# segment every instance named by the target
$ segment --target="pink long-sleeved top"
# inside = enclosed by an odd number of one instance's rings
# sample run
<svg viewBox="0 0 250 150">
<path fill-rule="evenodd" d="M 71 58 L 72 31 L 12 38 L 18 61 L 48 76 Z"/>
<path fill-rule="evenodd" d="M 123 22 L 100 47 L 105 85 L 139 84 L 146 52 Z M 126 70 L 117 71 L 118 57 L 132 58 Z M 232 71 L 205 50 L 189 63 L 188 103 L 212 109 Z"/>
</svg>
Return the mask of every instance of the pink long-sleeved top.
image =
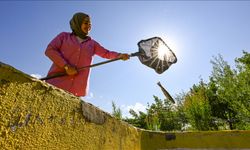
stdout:
<svg viewBox="0 0 250 150">
<path fill-rule="evenodd" d="M 118 57 L 119 53 L 107 50 L 103 47 L 97 42 L 89 37 L 85 42 L 79 43 L 75 35 L 71 33 L 66 32 L 62 32 L 53 39 L 49 44 L 44 54 L 51 59 L 53 63 L 48 73 L 50 75 L 60 72 L 65 72 L 64 67 L 67 63 L 75 66 L 79 68 L 86 66 L 91 65 L 93 57 L 95 54 L 101 57 L 109 59 L 113 59 Z M 89 78 L 90 68 L 79 71 L 77 75 L 59 77 L 47 80 L 45 81 L 55 86 L 65 90 L 77 96 L 86 96 L 88 89 L 88 82 Z"/>
</svg>

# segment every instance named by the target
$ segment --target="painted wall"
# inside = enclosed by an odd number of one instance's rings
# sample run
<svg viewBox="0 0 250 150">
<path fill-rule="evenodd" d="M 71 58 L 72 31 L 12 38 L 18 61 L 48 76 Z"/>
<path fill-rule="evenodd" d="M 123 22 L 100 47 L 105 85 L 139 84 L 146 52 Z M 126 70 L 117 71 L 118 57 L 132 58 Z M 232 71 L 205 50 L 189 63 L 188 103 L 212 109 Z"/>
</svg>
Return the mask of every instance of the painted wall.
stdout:
<svg viewBox="0 0 250 150">
<path fill-rule="evenodd" d="M 138 129 L 126 123 L 116 119 L 107 113 L 88 103 L 83 102 L 78 98 L 64 91 L 49 85 L 42 81 L 33 78 L 10 66 L 0 62 L 0 149 L 21 149 L 25 150 L 32 149 L 59 149 L 82 150 L 157 150 L 176 149 L 180 150 L 200 149 L 250 149 L 250 131 L 224 131 L 202 132 L 179 132 L 173 133 L 159 132 L 155 132 Z"/>
<path fill-rule="evenodd" d="M 205 131 L 199 132 L 181 132 L 175 133 L 153 132 L 147 131 L 149 132 L 142 132 L 141 137 L 141 149 L 146 150 L 150 150 L 177 149 L 177 148 L 182 150 L 191 149 L 196 149 L 203 150 L 208 149 L 217 150 L 215 149 L 221 150 L 226 149 L 237 150 L 244 149 L 244 150 L 248 149 L 250 150 L 250 131 L 209 131 L 203 132 Z"/>
<path fill-rule="evenodd" d="M 113 118 L 108 114 L 100 110 L 89 104 L 82 102 L 79 98 L 75 97 L 70 94 L 49 85 L 41 81 L 34 79 L 27 75 L 9 66 L 0 63 L 0 145 L 0 149 L 21 149 L 25 150 L 32 149 L 64 149 L 87 150 L 140 150 L 140 132 L 134 127 Z M 99 117 L 105 117 L 105 121 L 101 120 L 100 124 L 93 123 L 88 120 L 91 115 Z M 84 107 L 88 107 L 90 113 L 89 116 L 83 116 L 82 103 L 84 103 Z M 98 114 L 94 113 L 93 108 L 100 112 Z M 98 123 L 98 120 L 92 120 L 95 121 Z"/>
</svg>

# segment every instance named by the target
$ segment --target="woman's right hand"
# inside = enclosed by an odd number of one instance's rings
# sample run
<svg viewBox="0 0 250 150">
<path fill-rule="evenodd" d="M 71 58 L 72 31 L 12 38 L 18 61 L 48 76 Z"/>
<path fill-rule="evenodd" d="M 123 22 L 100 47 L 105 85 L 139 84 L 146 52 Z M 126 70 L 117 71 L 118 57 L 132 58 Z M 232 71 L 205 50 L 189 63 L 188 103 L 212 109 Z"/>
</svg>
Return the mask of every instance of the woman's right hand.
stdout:
<svg viewBox="0 0 250 150">
<path fill-rule="evenodd" d="M 67 63 L 64 67 L 65 70 L 68 75 L 76 75 L 78 73 L 77 68 L 68 64 Z"/>
</svg>

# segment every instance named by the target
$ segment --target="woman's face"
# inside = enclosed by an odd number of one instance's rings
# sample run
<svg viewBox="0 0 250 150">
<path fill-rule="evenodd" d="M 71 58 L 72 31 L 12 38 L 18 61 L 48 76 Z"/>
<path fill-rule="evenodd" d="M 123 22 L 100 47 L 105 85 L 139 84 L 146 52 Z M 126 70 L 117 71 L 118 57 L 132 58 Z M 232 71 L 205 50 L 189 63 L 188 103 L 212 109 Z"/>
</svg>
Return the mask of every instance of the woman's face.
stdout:
<svg viewBox="0 0 250 150">
<path fill-rule="evenodd" d="M 82 31 L 87 35 L 88 35 L 88 33 L 91 29 L 91 22 L 89 17 L 88 17 L 84 19 L 82 24 L 81 27 Z"/>
</svg>

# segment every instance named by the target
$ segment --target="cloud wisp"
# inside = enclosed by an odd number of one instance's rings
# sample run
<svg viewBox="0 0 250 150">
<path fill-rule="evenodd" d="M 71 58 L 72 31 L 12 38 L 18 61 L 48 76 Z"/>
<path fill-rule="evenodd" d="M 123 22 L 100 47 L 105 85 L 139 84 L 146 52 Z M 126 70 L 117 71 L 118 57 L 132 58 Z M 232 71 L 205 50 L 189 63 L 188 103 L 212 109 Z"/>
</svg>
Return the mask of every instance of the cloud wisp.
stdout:
<svg viewBox="0 0 250 150">
<path fill-rule="evenodd" d="M 43 75 L 37 74 L 31 74 L 29 75 L 35 78 L 40 79 L 42 76 Z"/>
<path fill-rule="evenodd" d="M 141 111 L 142 112 L 146 112 L 146 106 L 138 102 L 136 102 L 135 105 L 127 105 L 129 106 L 123 105 L 121 106 L 123 117 L 126 117 L 131 118 L 132 117 L 130 113 L 129 112 L 130 109 L 134 110 L 137 114 L 138 113 Z"/>
</svg>

